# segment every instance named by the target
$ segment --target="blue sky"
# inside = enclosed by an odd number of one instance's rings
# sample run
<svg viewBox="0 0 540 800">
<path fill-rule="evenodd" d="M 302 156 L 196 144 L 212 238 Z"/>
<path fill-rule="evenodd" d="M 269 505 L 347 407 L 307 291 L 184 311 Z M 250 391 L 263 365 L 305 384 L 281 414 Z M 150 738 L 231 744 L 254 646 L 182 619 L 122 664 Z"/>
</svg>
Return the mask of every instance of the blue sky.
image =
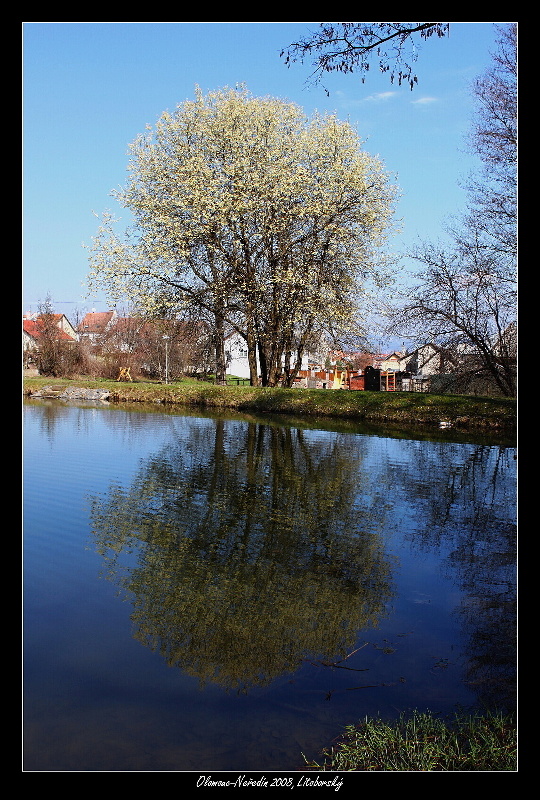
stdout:
<svg viewBox="0 0 540 800">
<path fill-rule="evenodd" d="M 411 92 L 407 86 L 392 86 L 388 77 L 372 70 L 363 85 L 357 74 L 325 76 L 324 87 L 307 85 L 311 69 L 309 64 L 286 67 L 279 51 L 320 24 L 301 22 L 60 23 L 23 22 L 23 312 L 35 311 L 48 295 L 55 309 L 71 318 L 90 309 L 105 310 L 109 307 L 104 297 L 86 298 L 84 284 L 88 270 L 85 243 L 89 245 L 99 223 L 94 215 L 110 209 L 122 218 L 122 211 L 109 192 L 126 181 L 129 144 L 165 111 L 194 96 L 195 85 L 206 91 L 243 82 L 254 96 L 270 95 L 297 103 L 309 114 L 315 110 L 335 112 L 355 125 L 367 151 L 380 157 L 402 191 L 397 215 L 402 221 L 402 231 L 392 242 L 392 249 L 399 253 L 418 238 L 436 240 L 444 236 L 444 220 L 462 209 L 466 198 L 459 184 L 476 162 L 464 149 L 473 109 L 470 83 L 490 65 L 496 39 L 496 23 L 451 23 L 450 38 L 431 38 L 421 45 L 417 64 L 418 86 Z"/>
</svg>

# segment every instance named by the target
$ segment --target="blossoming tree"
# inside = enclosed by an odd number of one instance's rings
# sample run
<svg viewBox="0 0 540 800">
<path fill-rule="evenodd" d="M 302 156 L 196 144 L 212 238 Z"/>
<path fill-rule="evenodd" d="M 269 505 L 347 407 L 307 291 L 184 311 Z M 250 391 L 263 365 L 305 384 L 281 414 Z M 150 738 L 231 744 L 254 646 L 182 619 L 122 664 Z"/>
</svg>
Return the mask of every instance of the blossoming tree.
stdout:
<svg viewBox="0 0 540 800">
<path fill-rule="evenodd" d="M 104 289 L 111 299 L 127 298 L 146 314 L 175 314 L 187 309 L 210 320 L 214 331 L 217 382 L 225 380 L 224 339 L 227 332 L 235 329 L 246 341 L 252 384 L 275 385 L 280 379 L 291 383 L 310 338 L 323 331 L 344 330 L 358 323 L 357 303 L 368 283 L 380 284 L 386 277 L 384 247 L 391 223 L 396 192 L 379 159 L 365 152 L 353 127 L 332 115 L 307 117 L 298 106 L 275 98 L 255 98 L 243 87 L 219 89 L 204 96 L 198 88 L 194 100 L 181 103 L 173 113 L 167 112 L 132 144 L 128 183 L 114 195 L 133 217 L 133 225 L 119 235 L 113 216 L 106 214 L 90 250 L 89 286 Z"/>
</svg>

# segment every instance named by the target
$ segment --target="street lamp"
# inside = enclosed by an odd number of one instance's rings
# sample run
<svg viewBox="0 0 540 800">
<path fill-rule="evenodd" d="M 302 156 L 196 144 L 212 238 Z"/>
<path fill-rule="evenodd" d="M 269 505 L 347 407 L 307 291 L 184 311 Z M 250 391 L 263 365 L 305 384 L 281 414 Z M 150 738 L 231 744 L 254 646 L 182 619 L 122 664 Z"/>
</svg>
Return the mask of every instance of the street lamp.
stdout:
<svg viewBox="0 0 540 800">
<path fill-rule="evenodd" d="M 165 335 L 162 337 L 165 342 L 165 383 L 168 384 L 168 346 L 169 338 L 171 338 L 167 335 Z"/>
</svg>

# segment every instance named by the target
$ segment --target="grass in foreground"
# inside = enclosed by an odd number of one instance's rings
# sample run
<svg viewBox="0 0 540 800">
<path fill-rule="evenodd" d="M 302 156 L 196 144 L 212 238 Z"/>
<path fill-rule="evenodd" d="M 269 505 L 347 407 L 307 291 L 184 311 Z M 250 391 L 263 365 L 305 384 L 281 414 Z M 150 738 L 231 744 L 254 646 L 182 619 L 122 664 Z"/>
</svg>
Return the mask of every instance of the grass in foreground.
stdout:
<svg viewBox="0 0 540 800">
<path fill-rule="evenodd" d="M 447 721 L 437 718 L 431 712 L 422 713 L 415 711 L 409 718 L 402 715 L 395 723 L 388 723 L 378 719 L 368 719 L 356 726 L 346 726 L 344 734 L 335 747 L 323 751 L 325 759 L 321 765 L 315 762 L 306 764 L 311 770 L 336 772 L 341 771 L 515 771 L 517 767 L 517 736 L 514 718 L 510 715 L 489 714 L 468 716 L 456 714 L 454 719 Z"/>
</svg>

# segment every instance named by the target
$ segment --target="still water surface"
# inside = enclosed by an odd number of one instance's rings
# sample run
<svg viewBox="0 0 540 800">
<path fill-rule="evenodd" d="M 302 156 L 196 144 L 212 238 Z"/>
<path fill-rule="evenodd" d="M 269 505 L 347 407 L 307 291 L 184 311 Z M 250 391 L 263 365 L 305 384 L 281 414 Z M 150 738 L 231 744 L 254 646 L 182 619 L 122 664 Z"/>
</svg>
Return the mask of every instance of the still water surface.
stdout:
<svg viewBox="0 0 540 800">
<path fill-rule="evenodd" d="M 515 449 L 505 444 L 411 438 L 369 433 L 358 426 L 322 423 L 318 428 L 254 418 L 206 416 L 29 400 L 24 407 L 24 738 L 25 771 L 291 771 L 316 758 L 347 725 L 376 714 L 391 719 L 412 708 L 446 714 L 458 708 L 513 708 L 515 653 Z"/>
</svg>

